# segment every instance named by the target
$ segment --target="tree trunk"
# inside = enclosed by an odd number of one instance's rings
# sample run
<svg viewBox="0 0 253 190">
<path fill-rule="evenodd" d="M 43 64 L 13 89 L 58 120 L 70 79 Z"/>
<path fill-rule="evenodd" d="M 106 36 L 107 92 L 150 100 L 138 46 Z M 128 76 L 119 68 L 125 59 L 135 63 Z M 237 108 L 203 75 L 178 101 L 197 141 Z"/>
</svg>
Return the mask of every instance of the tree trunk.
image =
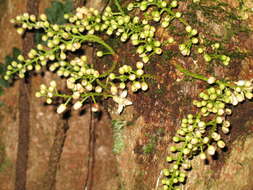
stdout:
<svg viewBox="0 0 253 190">
<path fill-rule="evenodd" d="M 6 104 L 0 108 L 0 189 L 7 190 L 121 190 L 157 190 L 161 181 L 161 169 L 170 167 L 164 162 L 168 152 L 168 146 L 172 145 L 172 138 L 180 124 L 180 120 L 187 114 L 196 112 L 192 102 L 204 87 L 203 83 L 197 81 L 177 80 L 180 75 L 175 69 L 171 60 L 165 54 L 155 58 L 145 67 L 146 71 L 155 76 L 156 82 L 151 82 L 149 92 L 128 94 L 134 105 L 127 107 L 122 115 L 116 115 L 113 109 L 109 111 L 104 106 L 101 118 L 97 118 L 91 112 L 89 107 L 80 112 L 74 110 L 67 119 L 56 114 L 54 106 L 44 105 L 43 100 L 34 98 L 34 94 L 42 83 L 48 84 L 53 79 L 64 88 L 65 84 L 57 76 L 47 72 L 43 75 L 30 75 L 28 81 L 15 82 L 0 99 Z M 184 189 L 191 190 L 200 190 L 204 189 L 217 190 L 252 190 L 253 184 L 252 178 L 253 172 L 253 117 L 253 101 L 248 101 L 235 107 L 233 114 L 229 119 L 232 125 L 231 133 L 225 139 L 228 148 L 226 152 L 218 151 L 218 159 L 213 160 L 208 157 L 208 165 L 197 158 L 193 160 L 192 169 L 189 173 Z M 10 54 L 13 46 L 20 47 L 25 54 L 33 45 L 33 38 L 31 34 L 22 39 L 17 35 L 13 26 L 9 23 L 10 19 L 24 12 L 41 13 L 50 5 L 51 0 L 38 1 L 2 0 L 0 6 L 0 62 L 4 62 L 4 57 Z M 253 79 L 253 61 L 252 56 L 239 63 L 234 63 L 228 67 L 208 65 L 209 71 L 216 76 L 233 80 Z M 130 43 L 122 43 L 116 50 L 121 54 L 116 58 L 123 63 L 135 63 L 139 60 L 133 55 L 135 50 Z M 251 32 L 247 37 L 241 35 L 237 46 L 244 50 L 252 49 L 253 36 Z M 178 59 L 180 63 L 190 70 L 197 70 L 201 73 L 206 71 L 206 65 L 196 65 L 192 60 Z M 85 5 L 102 11 L 110 1 L 104 0 L 88 0 Z M 225 26 L 215 22 L 206 23 L 217 35 L 228 33 Z M 94 55 L 96 50 L 92 47 L 88 47 L 85 52 L 89 59 L 90 63 L 96 62 L 103 65 Z M 169 34 L 165 31 L 159 28 L 158 32 L 161 39 L 167 39 Z M 115 122 L 121 122 L 125 126 L 120 130 L 115 130 Z M 74 0 L 75 8 L 80 6 L 85 2 L 82 0 Z M 235 1 L 223 0 L 235 7 L 240 7 Z M 249 14 L 248 22 L 249 26 L 253 26 L 253 16 Z M 200 11 L 196 20 L 204 20 L 204 14 Z M 250 1 L 245 0 L 245 6 L 252 7 Z"/>
</svg>

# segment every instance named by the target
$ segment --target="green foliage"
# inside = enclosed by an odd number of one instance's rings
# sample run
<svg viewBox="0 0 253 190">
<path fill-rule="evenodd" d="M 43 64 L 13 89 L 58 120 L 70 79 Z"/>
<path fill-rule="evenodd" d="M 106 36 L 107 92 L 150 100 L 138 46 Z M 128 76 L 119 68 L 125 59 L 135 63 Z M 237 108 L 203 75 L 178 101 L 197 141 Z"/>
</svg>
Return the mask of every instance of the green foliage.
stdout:
<svg viewBox="0 0 253 190">
<path fill-rule="evenodd" d="M 71 0 L 67 0 L 64 2 L 54 0 L 51 4 L 51 7 L 47 8 L 46 8 L 45 12 L 48 18 L 48 21 L 53 24 L 65 24 L 66 22 L 66 20 L 64 18 L 64 14 L 66 14 L 72 12 L 74 8 L 73 5 L 73 1 Z"/>
<path fill-rule="evenodd" d="M 45 9 L 45 13 L 48 19 L 49 23 L 54 24 L 64 24 L 66 23 L 66 19 L 64 19 L 64 14 L 67 14 L 72 12 L 74 8 L 73 1 L 74 0 L 64 0 L 66 1 L 53 0 L 50 7 Z M 46 33 L 42 30 L 39 30 L 35 32 L 35 43 L 38 44 L 43 43 L 42 38 L 42 36 Z"/>
<path fill-rule="evenodd" d="M 42 36 L 44 35 L 44 31 L 40 30 L 42 31 L 36 31 L 34 35 L 34 40 L 35 44 L 44 44 L 46 43 L 42 41 Z"/>
<path fill-rule="evenodd" d="M 3 78 L 6 72 L 8 65 L 10 65 L 13 61 L 17 61 L 17 59 L 18 55 L 22 52 L 17 48 L 13 48 L 12 53 L 12 55 L 9 55 L 5 57 L 5 59 L 4 63 L 0 64 L 0 96 L 3 95 L 4 91 L 4 88 L 8 88 L 9 86 L 9 85 L 8 81 L 4 80 Z M 0 102 L 0 106 L 4 105 L 3 104 L 3 102 Z"/>
<path fill-rule="evenodd" d="M 112 121 L 113 137 L 114 142 L 113 149 L 113 153 L 118 154 L 120 154 L 123 150 L 125 146 L 124 139 L 123 131 L 125 126 L 127 125 L 127 122 L 126 121 L 118 120 L 114 120 Z"/>
</svg>

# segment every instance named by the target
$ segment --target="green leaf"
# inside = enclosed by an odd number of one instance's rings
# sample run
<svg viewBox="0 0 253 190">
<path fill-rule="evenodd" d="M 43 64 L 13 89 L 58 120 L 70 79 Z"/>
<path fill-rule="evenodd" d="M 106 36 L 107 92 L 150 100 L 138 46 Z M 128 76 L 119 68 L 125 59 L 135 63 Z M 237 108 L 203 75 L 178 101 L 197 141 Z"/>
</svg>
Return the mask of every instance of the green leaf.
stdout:
<svg viewBox="0 0 253 190">
<path fill-rule="evenodd" d="M 0 86 L 5 88 L 9 87 L 9 83 L 6 81 L 0 78 Z"/>
<path fill-rule="evenodd" d="M 54 20 L 53 21 L 54 15 L 54 10 L 53 12 L 52 8 L 47 8 L 45 11 L 46 14 L 48 18 L 48 21 L 51 23 L 55 23 L 53 22 Z"/>
<path fill-rule="evenodd" d="M 64 6 L 64 10 L 63 8 L 65 14 L 68 13 L 72 12 L 74 8 L 73 3 L 73 1 L 71 0 L 67 0 Z"/>
<path fill-rule="evenodd" d="M 55 24 L 60 24 L 62 23 L 57 23 L 57 21 L 60 15 L 60 12 L 64 10 L 61 9 L 63 8 L 62 3 L 57 1 L 53 1 L 52 3 L 52 7 L 51 8 L 47 8 L 46 11 L 46 13 L 48 17 L 49 22 Z"/>
<path fill-rule="evenodd" d="M 0 103 L 0 107 L 4 106 L 4 104 L 1 100 Z"/>
<path fill-rule="evenodd" d="M 13 58 L 17 58 L 21 53 L 20 49 L 14 47 L 13 50 Z"/>
<path fill-rule="evenodd" d="M 7 65 L 11 64 L 11 63 L 14 59 L 10 56 L 6 56 L 5 59 L 5 64 L 3 65 Z"/>
<path fill-rule="evenodd" d="M 0 96 L 2 96 L 4 92 L 3 88 L 0 88 Z"/>
<path fill-rule="evenodd" d="M 64 14 L 69 13 L 73 10 L 74 6 L 73 7 L 73 2 L 72 0 L 68 0 L 64 3 L 63 3 L 59 1 L 54 1 L 51 3 L 51 7 L 47 8 L 45 11 L 46 14 L 50 23 L 55 24 L 62 24 L 66 23 L 66 20 L 64 18 Z"/>
<path fill-rule="evenodd" d="M 5 72 L 5 65 L 4 64 L 0 64 L 0 76 L 4 74 Z"/>
<path fill-rule="evenodd" d="M 39 44 L 46 45 L 46 42 L 42 41 L 42 36 L 46 33 L 42 30 L 39 30 L 35 32 L 35 35 L 34 40 L 35 44 Z"/>
</svg>

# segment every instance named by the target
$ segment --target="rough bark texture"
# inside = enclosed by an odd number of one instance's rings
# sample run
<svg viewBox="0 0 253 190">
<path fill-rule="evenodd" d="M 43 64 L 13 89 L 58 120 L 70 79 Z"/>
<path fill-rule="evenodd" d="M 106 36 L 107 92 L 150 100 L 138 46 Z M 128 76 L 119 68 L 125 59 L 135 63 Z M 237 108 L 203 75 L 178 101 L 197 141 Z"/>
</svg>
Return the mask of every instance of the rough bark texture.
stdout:
<svg viewBox="0 0 253 190">
<path fill-rule="evenodd" d="M 15 190 L 26 190 L 27 174 L 28 159 L 29 143 L 30 120 L 30 98 L 31 86 L 27 80 L 25 79 L 24 79 L 20 81 L 19 88 L 20 93 L 19 96 L 19 129 L 18 133 L 19 135 L 18 142 L 18 146 L 16 166 L 16 171 Z M 32 33 L 26 33 L 26 34 L 23 40 L 23 49 L 25 56 L 30 50 L 30 49 L 34 47 L 34 34 Z M 38 9 L 39 1 L 37 0 L 32 0 L 27 2 L 26 6 L 27 10 L 28 13 L 37 15 L 38 13 Z"/>
<path fill-rule="evenodd" d="M 45 176 L 42 180 L 41 190 L 53 190 L 55 189 L 56 179 L 56 175 L 58 167 L 62 152 L 64 144 L 66 137 L 66 133 L 69 128 L 68 121 L 60 121 L 56 129 L 54 140 L 54 142 L 52 146 L 49 161 L 48 168 L 45 174 Z"/>
<path fill-rule="evenodd" d="M 88 107 L 80 112 L 72 111 L 68 123 L 55 113 L 56 108 L 52 106 L 45 106 L 41 99 L 37 99 L 33 96 L 42 83 L 48 84 L 52 78 L 60 83 L 58 77 L 48 72 L 43 76 L 39 75 L 32 76 L 30 92 L 17 82 L 10 88 L 6 90 L 5 95 L 0 97 L 5 104 L 0 110 L 0 190 L 24 190 L 25 185 L 27 190 L 87 190 L 113 190 L 154 190 L 161 170 L 165 165 L 164 159 L 167 154 L 167 148 L 171 143 L 171 139 L 182 118 L 185 114 L 194 112 L 191 102 L 203 88 L 203 84 L 196 81 L 192 82 L 186 81 L 175 82 L 178 75 L 174 68 L 166 58 L 156 57 L 147 67 L 147 71 L 157 76 L 158 83 L 152 85 L 148 93 L 133 94 L 129 96 L 134 103 L 134 107 L 128 107 L 121 116 L 114 114 L 114 109 L 109 109 L 110 117 L 104 111 L 100 119 L 92 119 Z M 225 152 L 219 152 L 219 160 L 209 160 L 209 165 L 205 164 L 199 159 L 194 160 L 193 168 L 184 189 L 193 190 L 252 190 L 253 184 L 252 178 L 253 172 L 253 117 L 253 103 L 249 101 L 237 106 L 230 119 L 233 127 L 231 133 L 226 139 L 229 149 Z M 7 0 L 0 0 L 0 31 L 0 63 L 11 51 L 13 46 L 18 47 L 26 51 L 32 44 L 22 46 L 23 41 L 16 33 L 14 28 L 9 22 L 10 18 L 27 11 L 26 3 L 33 1 Z M 213 72 L 216 76 L 226 76 L 232 80 L 253 78 L 253 59 L 249 58 L 247 60 L 228 68 L 216 67 Z M 128 121 L 128 125 L 121 131 L 124 148 L 118 155 L 112 154 L 113 142 L 113 133 L 111 126 L 111 119 Z M 125 58 L 125 62 L 134 64 L 137 60 L 133 53 L 133 47 L 129 44 L 126 44 L 116 50 L 121 53 L 119 58 Z M 241 36 L 240 41 L 237 45 L 242 49 L 253 49 L 253 34 L 249 36 Z M 92 0 L 86 2 L 89 7 L 102 8 L 108 1 Z M 187 61 L 183 60 L 176 60 L 191 70 L 196 70 L 196 66 L 192 60 Z M 211 23 L 206 23 L 218 33 L 226 33 L 224 26 Z M 39 5 L 39 12 L 42 13 L 50 4 L 51 0 L 42 0 Z M 18 137 L 26 133 L 24 148 L 20 149 L 22 143 Z M 20 124 L 27 128 L 30 122 L 30 129 L 23 132 L 19 130 Z M 93 52 L 91 48 L 89 55 L 91 61 L 97 61 L 93 56 Z M 253 16 L 248 18 L 249 26 L 253 27 Z M 200 65 L 197 69 L 200 73 L 205 70 L 204 65 Z M 144 151 L 147 145 L 153 145 L 153 149 L 149 151 Z M 166 32 L 159 30 L 162 38 L 166 38 Z M 253 6 L 251 1 L 245 1 L 249 8 Z M 234 1 L 226 1 L 235 6 L 239 5 Z M 75 1 L 77 7 L 83 1 Z M 198 19 L 205 19 L 200 13 Z M 19 171 L 20 163 L 28 163 L 23 165 Z M 23 155 L 25 160 L 21 160 Z M 24 101 L 21 97 L 25 97 Z"/>
</svg>

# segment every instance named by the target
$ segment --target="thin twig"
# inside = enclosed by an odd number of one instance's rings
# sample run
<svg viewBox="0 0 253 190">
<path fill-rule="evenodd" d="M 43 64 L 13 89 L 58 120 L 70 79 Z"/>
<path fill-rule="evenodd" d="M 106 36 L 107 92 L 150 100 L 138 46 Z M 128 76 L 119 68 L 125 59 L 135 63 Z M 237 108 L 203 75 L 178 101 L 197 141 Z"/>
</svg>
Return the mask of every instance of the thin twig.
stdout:
<svg viewBox="0 0 253 190">
<path fill-rule="evenodd" d="M 160 179 L 162 175 L 162 171 L 161 171 L 157 180 L 155 190 L 158 190 Z"/>
</svg>

